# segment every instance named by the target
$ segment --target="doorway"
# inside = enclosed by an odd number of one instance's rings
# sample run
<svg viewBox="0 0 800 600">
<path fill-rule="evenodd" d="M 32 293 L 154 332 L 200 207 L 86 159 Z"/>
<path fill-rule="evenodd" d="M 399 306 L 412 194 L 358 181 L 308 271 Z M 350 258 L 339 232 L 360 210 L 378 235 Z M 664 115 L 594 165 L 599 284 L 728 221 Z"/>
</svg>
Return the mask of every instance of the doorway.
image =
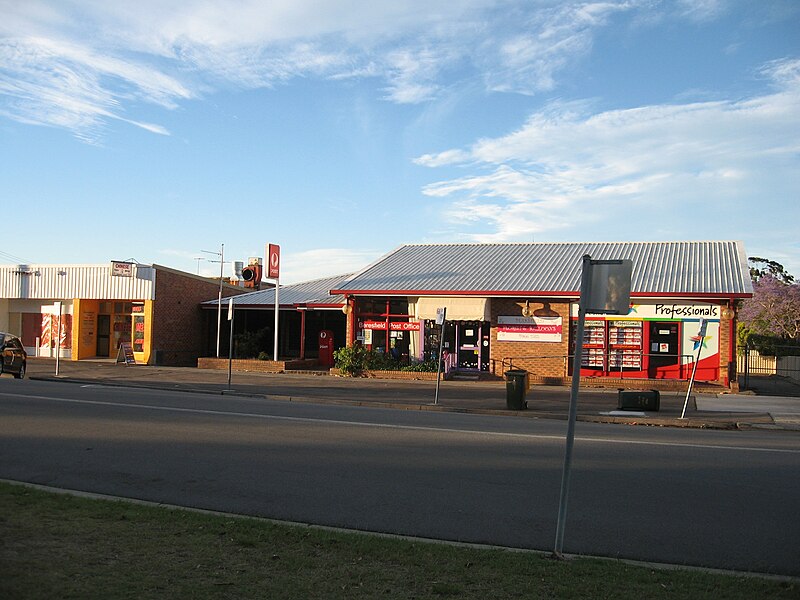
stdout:
<svg viewBox="0 0 800 600">
<path fill-rule="evenodd" d="M 111 329 L 110 325 L 111 321 L 111 316 L 107 314 L 98 314 L 97 331 L 97 337 L 96 356 L 101 357 L 108 357 L 110 354 L 110 337 Z"/>
<path fill-rule="evenodd" d="M 488 366 L 489 347 L 488 340 L 489 325 L 479 321 L 458 321 L 456 325 L 456 340 L 458 356 L 457 367 L 463 369 L 486 370 Z"/>
<path fill-rule="evenodd" d="M 651 322 L 649 326 L 649 347 L 648 378 L 654 378 L 677 377 L 680 363 L 679 326 L 678 322 Z"/>
</svg>

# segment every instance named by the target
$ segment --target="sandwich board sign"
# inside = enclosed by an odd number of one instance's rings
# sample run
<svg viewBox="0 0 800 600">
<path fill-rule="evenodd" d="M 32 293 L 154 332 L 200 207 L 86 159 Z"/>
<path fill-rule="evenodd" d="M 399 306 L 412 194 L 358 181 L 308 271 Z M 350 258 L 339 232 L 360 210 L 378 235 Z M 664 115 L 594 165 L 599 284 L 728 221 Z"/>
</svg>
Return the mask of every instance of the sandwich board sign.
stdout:
<svg viewBox="0 0 800 600">
<path fill-rule="evenodd" d="M 129 342 L 121 342 L 118 351 L 116 362 L 117 363 L 123 362 L 127 365 L 135 365 L 136 363 L 133 351 L 132 346 Z"/>
</svg>

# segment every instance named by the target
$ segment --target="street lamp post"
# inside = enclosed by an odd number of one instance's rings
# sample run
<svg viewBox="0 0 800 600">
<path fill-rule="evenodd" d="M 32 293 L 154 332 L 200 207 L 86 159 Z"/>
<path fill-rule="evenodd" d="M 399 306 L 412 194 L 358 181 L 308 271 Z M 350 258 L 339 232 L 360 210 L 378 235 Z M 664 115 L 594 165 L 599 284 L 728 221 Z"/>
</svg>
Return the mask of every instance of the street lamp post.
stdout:
<svg viewBox="0 0 800 600">
<path fill-rule="evenodd" d="M 220 257 L 218 261 L 212 260 L 208 262 L 219 262 L 220 264 L 219 289 L 218 300 L 218 310 L 216 348 L 216 357 L 220 358 L 220 348 L 221 316 L 223 281 L 224 257 L 224 242 L 221 246 L 220 252 L 201 250 L 203 252 L 216 255 Z"/>
</svg>

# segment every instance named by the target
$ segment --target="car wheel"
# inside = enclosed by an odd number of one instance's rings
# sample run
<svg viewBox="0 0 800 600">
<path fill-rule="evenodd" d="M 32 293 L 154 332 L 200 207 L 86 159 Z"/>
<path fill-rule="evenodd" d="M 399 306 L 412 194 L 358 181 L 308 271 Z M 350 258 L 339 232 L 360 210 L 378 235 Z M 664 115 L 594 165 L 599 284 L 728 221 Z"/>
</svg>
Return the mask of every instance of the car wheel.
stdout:
<svg viewBox="0 0 800 600">
<path fill-rule="evenodd" d="M 25 375 L 26 367 L 25 363 L 23 363 L 20 367 L 19 371 L 16 375 L 15 373 L 15 378 L 19 379 L 23 379 Z"/>
</svg>

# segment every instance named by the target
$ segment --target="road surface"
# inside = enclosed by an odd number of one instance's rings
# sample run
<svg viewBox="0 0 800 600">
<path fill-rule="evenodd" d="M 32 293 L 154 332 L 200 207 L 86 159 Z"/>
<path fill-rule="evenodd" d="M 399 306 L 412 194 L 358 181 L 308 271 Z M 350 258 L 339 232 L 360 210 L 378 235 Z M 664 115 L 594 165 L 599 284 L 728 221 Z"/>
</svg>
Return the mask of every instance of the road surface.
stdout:
<svg viewBox="0 0 800 600">
<path fill-rule="evenodd" d="M 264 399 L 0 378 L 0 478 L 180 505 L 363 530 L 545 550 L 553 549 L 566 424 L 562 421 L 283 402 Z M 783 431 L 714 431 L 577 423 L 564 552 L 800 576 L 800 433 Z"/>
</svg>

